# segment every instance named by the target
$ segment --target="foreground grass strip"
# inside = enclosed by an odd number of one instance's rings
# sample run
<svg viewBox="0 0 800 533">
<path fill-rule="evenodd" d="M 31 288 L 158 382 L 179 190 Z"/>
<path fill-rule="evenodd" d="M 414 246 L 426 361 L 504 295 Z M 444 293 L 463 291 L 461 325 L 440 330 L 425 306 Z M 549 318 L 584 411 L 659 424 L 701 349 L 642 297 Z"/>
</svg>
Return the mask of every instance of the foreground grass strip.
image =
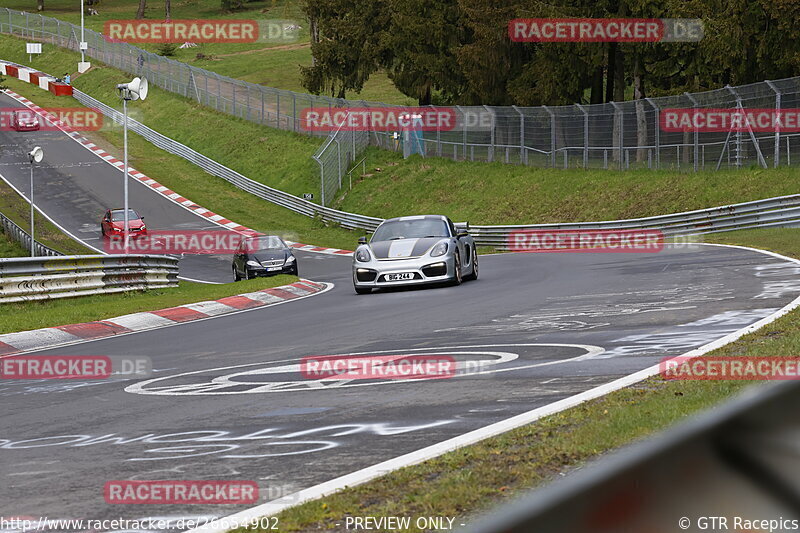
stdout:
<svg viewBox="0 0 800 533">
<path fill-rule="evenodd" d="M 214 300 L 225 297 L 290 284 L 299 280 L 296 276 L 279 275 L 273 277 L 261 278 L 223 285 L 211 285 L 180 281 L 179 287 L 126 292 L 122 293 L 86 296 L 74 298 L 6 304 L 0 304 L 0 334 L 78 323 L 96 321 L 132 313 L 157 310 L 201 301 Z"/>
<path fill-rule="evenodd" d="M 422 516 L 456 517 L 456 524 L 466 521 L 470 515 L 486 510 L 522 492 L 541 485 L 617 448 L 645 438 L 665 429 L 692 414 L 720 403 L 753 384 L 749 382 L 725 381 L 666 381 L 655 377 L 526 426 L 423 463 L 394 472 L 376 480 L 288 510 L 278 515 L 281 531 L 308 532 L 335 528 L 348 516 L 408 516 L 414 518 Z M 796 310 L 765 327 L 713 352 L 714 356 L 768 356 L 797 354 L 800 350 L 800 313 Z M 788 255 L 800 256 L 800 229 L 771 229 L 735 232 L 718 239 L 755 247 L 766 241 L 775 251 Z M 263 531 L 259 528 L 242 528 L 238 531 Z"/>
</svg>

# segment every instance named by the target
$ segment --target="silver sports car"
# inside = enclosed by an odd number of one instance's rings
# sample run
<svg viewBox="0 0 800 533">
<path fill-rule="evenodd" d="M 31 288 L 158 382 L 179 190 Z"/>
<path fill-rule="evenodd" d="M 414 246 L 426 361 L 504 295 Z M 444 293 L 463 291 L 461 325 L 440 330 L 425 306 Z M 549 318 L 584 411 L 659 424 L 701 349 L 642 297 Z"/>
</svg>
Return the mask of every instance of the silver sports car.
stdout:
<svg viewBox="0 0 800 533">
<path fill-rule="evenodd" d="M 438 215 L 400 217 L 386 220 L 377 228 L 369 242 L 363 237 L 359 239 L 359 245 L 353 256 L 353 278 L 355 290 L 358 294 L 368 293 L 374 288 L 449 282 L 458 285 L 464 280 L 476 279 L 478 275 L 478 259 L 474 240 L 466 230 L 458 229 L 448 217 Z"/>
</svg>

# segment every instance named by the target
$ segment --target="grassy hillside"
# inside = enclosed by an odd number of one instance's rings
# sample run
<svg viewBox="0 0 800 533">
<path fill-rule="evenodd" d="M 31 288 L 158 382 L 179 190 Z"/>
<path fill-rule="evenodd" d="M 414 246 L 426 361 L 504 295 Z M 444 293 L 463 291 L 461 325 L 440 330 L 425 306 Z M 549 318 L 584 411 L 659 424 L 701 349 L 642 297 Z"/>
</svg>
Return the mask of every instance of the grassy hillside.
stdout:
<svg viewBox="0 0 800 533">
<path fill-rule="evenodd" d="M 257 0 L 247 2 L 242 9 L 232 12 L 223 12 L 220 7 L 220 0 L 186 0 L 172 3 L 171 13 L 172 19 L 249 19 L 264 20 L 268 19 L 297 21 L 299 28 L 296 42 L 220 43 L 205 43 L 193 48 L 176 50 L 173 58 L 216 73 L 271 87 L 307 93 L 300 83 L 300 66 L 310 66 L 311 60 L 308 25 L 302 12 L 300 0 Z M 415 104 L 414 100 L 401 94 L 384 73 L 380 72 L 372 76 L 360 93 L 347 93 L 348 98 L 368 100 L 399 104 Z M 85 17 L 85 27 L 102 33 L 105 21 L 113 19 L 134 19 L 139 0 L 113 0 L 103 2 L 97 6 L 98 15 Z M 43 15 L 76 24 L 80 23 L 80 3 L 74 0 L 46 0 Z M 35 12 L 35 3 L 31 0 L 5 0 L 2 6 L 22 11 Z M 146 13 L 146 18 L 152 20 L 164 20 L 163 2 L 150 1 Z M 141 48 L 156 52 L 158 44 L 134 43 Z M 74 71 L 76 65 L 72 65 L 70 71 Z"/>
</svg>

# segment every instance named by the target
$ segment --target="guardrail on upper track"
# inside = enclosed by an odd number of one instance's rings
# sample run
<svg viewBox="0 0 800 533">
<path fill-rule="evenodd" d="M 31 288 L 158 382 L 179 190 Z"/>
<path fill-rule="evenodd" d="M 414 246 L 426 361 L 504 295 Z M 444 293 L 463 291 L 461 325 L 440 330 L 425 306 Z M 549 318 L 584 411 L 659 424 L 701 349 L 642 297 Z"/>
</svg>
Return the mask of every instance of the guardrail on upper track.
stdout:
<svg viewBox="0 0 800 533">
<path fill-rule="evenodd" d="M 80 255 L 75 256 L 41 257 L 0 259 L 0 303 L 50 299 L 166 287 L 176 287 L 178 283 L 178 259 L 173 257 L 150 255 Z"/>
<path fill-rule="evenodd" d="M 785 196 L 686 212 L 642 218 L 592 222 L 515 225 L 473 225 L 469 227 L 478 245 L 505 249 L 509 233 L 521 229 L 596 229 L 600 230 L 627 229 L 658 229 L 669 235 L 702 234 L 769 226 L 800 226 L 800 195 Z M 309 217 L 319 216 L 326 221 L 335 223 L 347 229 L 358 229 L 372 232 L 385 219 L 342 211 L 322 206 L 257 182 L 134 120 L 129 117 L 128 122 L 131 129 L 158 147 L 183 158 L 211 174 L 222 178 L 243 190 L 270 202 Z M 105 115 L 116 121 L 122 121 L 122 113 L 81 92 L 76 90 L 75 98 L 85 105 L 98 109 Z"/>
<path fill-rule="evenodd" d="M 29 251 L 31 246 L 31 239 L 30 235 L 14 222 L 0 212 L 0 230 L 22 245 L 25 249 Z M 42 244 L 37 241 L 35 244 L 35 252 L 37 256 L 59 256 L 63 254 Z"/>
</svg>

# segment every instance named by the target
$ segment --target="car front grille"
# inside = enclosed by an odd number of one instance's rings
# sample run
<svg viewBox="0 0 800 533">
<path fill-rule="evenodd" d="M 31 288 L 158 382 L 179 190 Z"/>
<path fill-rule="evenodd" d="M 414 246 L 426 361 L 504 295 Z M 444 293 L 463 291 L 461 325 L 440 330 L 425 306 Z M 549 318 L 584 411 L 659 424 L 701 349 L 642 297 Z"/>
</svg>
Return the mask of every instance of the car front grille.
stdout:
<svg viewBox="0 0 800 533">
<path fill-rule="evenodd" d="M 277 259 L 279 260 L 271 260 L 261 261 L 262 266 L 269 267 L 277 266 L 281 266 L 286 262 L 282 259 Z"/>
</svg>

